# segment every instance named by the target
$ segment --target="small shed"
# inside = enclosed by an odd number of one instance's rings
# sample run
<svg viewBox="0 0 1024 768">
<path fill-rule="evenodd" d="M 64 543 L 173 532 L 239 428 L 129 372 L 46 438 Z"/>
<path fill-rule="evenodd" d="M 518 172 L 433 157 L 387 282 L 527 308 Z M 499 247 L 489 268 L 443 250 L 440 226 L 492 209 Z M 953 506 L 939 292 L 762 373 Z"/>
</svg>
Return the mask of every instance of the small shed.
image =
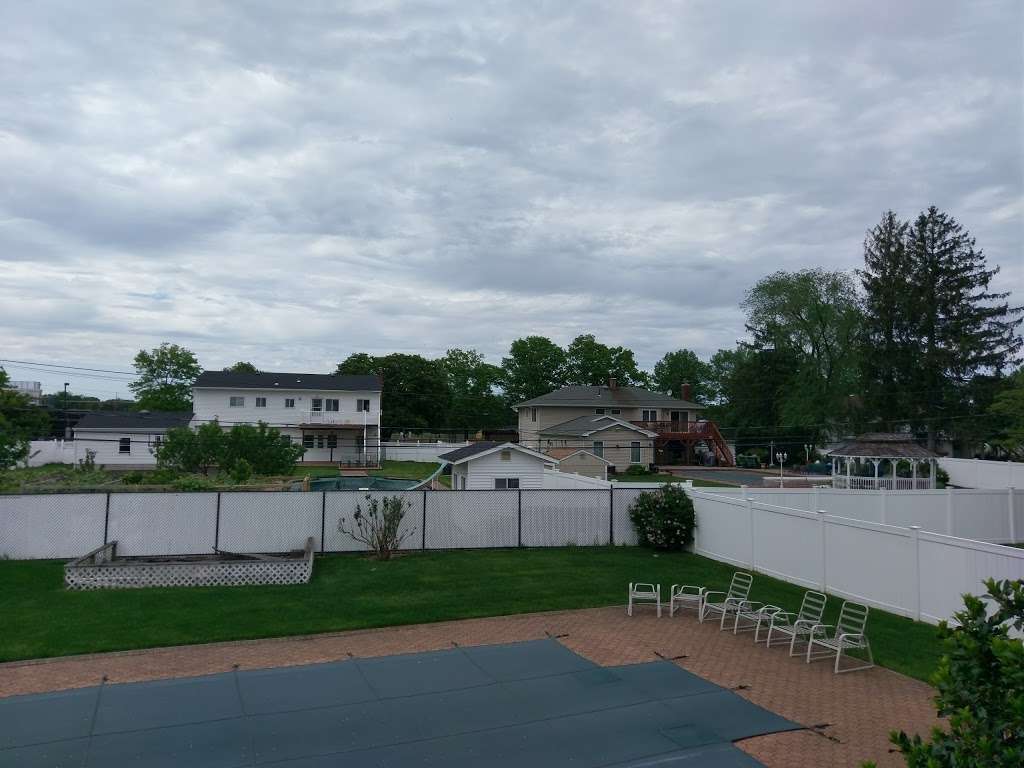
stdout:
<svg viewBox="0 0 1024 768">
<path fill-rule="evenodd" d="M 828 452 L 832 462 L 832 475 L 833 487 L 845 489 L 899 490 L 932 489 L 936 487 L 935 482 L 938 455 L 917 443 L 911 435 L 898 433 L 867 433 L 848 441 Z"/>
<path fill-rule="evenodd" d="M 482 441 L 439 455 L 439 459 L 448 462 L 452 469 L 452 490 L 499 490 L 529 488 L 544 488 L 544 467 L 553 467 L 559 463 L 558 459 L 510 442 Z"/>
<path fill-rule="evenodd" d="M 559 461 L 559 471 L 576 474 L 603 480 L 607 480 L 608 468 L 613 464 L 606 459 L 597 455 L 591 451 L 569 447 L 549 448 L 546 453 Z"/>
</svg>

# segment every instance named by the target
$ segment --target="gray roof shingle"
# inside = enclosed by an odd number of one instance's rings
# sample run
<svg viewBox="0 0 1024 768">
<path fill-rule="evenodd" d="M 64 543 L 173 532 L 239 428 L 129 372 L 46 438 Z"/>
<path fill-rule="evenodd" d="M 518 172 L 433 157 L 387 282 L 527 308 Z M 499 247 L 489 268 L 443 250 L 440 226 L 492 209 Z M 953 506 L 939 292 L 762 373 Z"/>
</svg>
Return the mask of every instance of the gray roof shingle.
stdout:
<svg viewBox="0 0 1024 768">
<path fill-rule="evenodd" d="M 478 454 L 496 447 L 503 444 L 495 441 L 478 441 L 467 446 L 456 449 L 443 454 L 439 454 L 438 458 L 445 461 L 453 462 Z"/>
<path fill-rule="evenodd" d="M 380 391 L 382 387 L 382 378 L 377 375 L 347 375 L 263 372 L 255 373 L 216 371 L 204 371 L 196 380 L 193 386 L 201 388 L 225 388 L 270 390 L 275 389 L 328 390 L 349 391 Z"/>
<path fill-rule="evenodd" d="M 638 426 L 631 424 L 627 421 L 611 416 L 589 414 L 567 421 L 540 429 L 539 433 L 543 435 L 554 435 L 581 436 L 593 431 L 605 425 L 629 428 L 642 432 L 647 432 Z"/>
<path fill-rule="evenodd" d="M 139 412 L 95 412 L 87 414 L 80 419 L 73 428 L 77 431 L 104 430 L 114 430 L 129 431 L 146 430 L 161 431 L 177 427 L 188 426 L 193 415 L 193 412 L 141 411 Z"/>
<path fill-rule="evenodd" d="M 520 403 L 515 407 L 532 406 L 564 406 L 603 407 L 673 407 L 683 409 L 700 409 L 704 407 L 694 402 L 679 399 L 663 393 L 654 392 L 637 387 L 621 386 L 611 389 L 605 385 L 599 386 L 567 386 Z"/>
</svg>

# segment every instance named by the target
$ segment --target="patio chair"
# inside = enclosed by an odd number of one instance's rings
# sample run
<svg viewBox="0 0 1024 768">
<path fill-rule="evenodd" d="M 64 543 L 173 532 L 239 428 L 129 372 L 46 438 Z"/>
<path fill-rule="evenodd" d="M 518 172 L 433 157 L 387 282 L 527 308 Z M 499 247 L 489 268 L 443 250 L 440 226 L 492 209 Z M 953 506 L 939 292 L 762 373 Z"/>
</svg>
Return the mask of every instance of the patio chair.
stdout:
<svg viewBox="0 0 1024 768">
<path fill-rule="evenodd" d="M 640 583 L 630 583 L 628 596 L 627 615 L 632 617 L 634 603 L 654 603 L 657 611 L 658 619 L 661 615 L 660 584 Z"/>
<path fill-rule="evenodd" d="M 864 633 L 869 610 L 867 606 L 844 600 L 836 625 L 822 624 L 813 625 L 808 638 L 807 663 L 817 659 L 835 656 L 834 672 L 839 673 L 866 669 L 874 666 L 872 653 L 868 639 Z M 856 649 L 867 651 L 868 663 L 840 670 L 841 659 L 845 651 Z M 819 646 L 825 650 L 815 651 L 815 646 Z"/>
<path fill-rule="evenodd" d="M 773 616 L 782 611 L 780 606 L 752 601 L 743 601 L 735 612 L 733 626 L 733 633 L 737 634 L 741 631 L 754 631 L 755 643 L 760 642 L 759 637 L 763 627 L 768 627 Z"/>
<path fill-rule="evenodd" d="M 724 629 L 726 617 L 736 612 L 742 603 L 746 602 L 749 594 L 752 582 L 752 575 L 745 572 L 734 572 L 728 591 L 706 591 L 703 596 L 699 621 L 703 622 L 708 615 L 716 612 L 721 614 L 720 629 Z"/>
<path fill-rule="evenodd" d="M 690 608 L 694 609 L 699 617 L 702 609 L 703 597 L 706 591 L 705 587 L 701 586 L 672 584 L 670 591 L 670 617 L 674 616 L 676 611 L 686 608 Z"/>
<path fill-rule="evenodd" d="M 821 623 L 827 599 L 826 595 L 812 590 L 805 591 L 798 613 L 779 611 L 771 617 L 766 642 L 766 647 L 770 648 L 773 637 L 780 635 L 784 637 L 790 637 L 790 656 L 794 656 L 797 640 L 806 641 L 812 627 Z M 755 633 L 755 642 L 759 642 L 759 633 Z"/>
</svg>

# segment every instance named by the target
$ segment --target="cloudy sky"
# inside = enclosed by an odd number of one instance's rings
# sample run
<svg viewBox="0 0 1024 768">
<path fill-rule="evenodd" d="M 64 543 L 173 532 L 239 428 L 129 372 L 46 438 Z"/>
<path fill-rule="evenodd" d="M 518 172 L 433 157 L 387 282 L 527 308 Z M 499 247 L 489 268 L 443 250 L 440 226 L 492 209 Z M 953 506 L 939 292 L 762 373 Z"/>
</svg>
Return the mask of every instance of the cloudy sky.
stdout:
<svg viewBox="0 0 1024 768">
<path fill-rule="evenodd" d="M 126 371 L 136 350 L 170 340 L 194 349 L 207 368 L 247 359 L 268 370 L 328 371 L 351 351 L 441 353 L 450 346 L 478 348 L 496 363 L 515 337 L 542 333 L 563 344 L 581 332 L 631 347 L 645 367 L 679 346 L 707 355 L 744 334 L 738 300 L 756 278 L 779 269 L 858 267 L 864 231 L 889 207 L 908 217 L 934 203 L 964 222 L 1001 272 L 997 286 L 1024 298 L 1024 100 L 1022 96 L 1024 4 L 1017 2 L 617 2 L 278 2 L 64 3 L 6 2 L 0 46 L 0 358 Z M 126 390 L 117 380 L 44 373 L 8 364 L 12 376 L 104 395 Z"/>
</svg>

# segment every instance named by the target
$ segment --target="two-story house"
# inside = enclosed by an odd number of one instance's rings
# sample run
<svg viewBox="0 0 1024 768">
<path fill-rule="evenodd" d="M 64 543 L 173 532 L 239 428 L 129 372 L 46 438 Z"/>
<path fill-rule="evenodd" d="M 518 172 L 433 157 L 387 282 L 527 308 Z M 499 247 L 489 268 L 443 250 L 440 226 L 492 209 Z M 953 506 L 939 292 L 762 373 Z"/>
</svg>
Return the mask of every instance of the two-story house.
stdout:
<svg viewBox="0 0 1024 768">
<path fill-rule="evenodd" d="M 732 452 L 714 424 L 700 418 L 704 407 L 690 400 L 689 385 L 682 385 L 680 398 L 631 386 L 620 386 L 613 377 L 605 386 L 568 386 L 517 404 L 520 443 L 539 451 L 573 447 L 590 451 L 610 462 L 618 472 L 634 464 L 645 465 L 656 463 L 687 463 L 692 460 L 694 446 L 704 443 L 714 454 L 720 464 L 732 465 Z"/>
<path fill-rule="evenodd" d="M 306 447 L 302 462 L 379 464 L 382 380 L 377 375 L 347 375 L 294 373 L 205 371 L 196 380 L 192 389 L 194 415 L 191 423 L 193 427 L 216 419 L 225 429 L 237 424 L 264 422 Z"/>
</svg>

